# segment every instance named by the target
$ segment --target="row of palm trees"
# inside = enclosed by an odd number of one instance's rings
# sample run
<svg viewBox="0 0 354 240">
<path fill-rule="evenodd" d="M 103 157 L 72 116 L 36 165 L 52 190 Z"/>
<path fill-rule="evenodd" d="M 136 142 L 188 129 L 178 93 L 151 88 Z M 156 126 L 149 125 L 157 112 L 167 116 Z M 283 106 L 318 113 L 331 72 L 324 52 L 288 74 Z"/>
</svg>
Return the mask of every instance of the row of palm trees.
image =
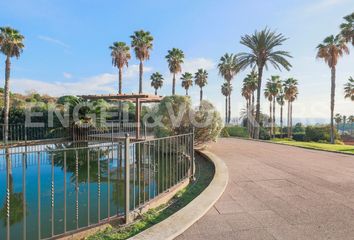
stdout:
<svg viewBox="0 0 354 240">
<path fill-rule="evenodd" d="M 153 37 L 149 31 L 139 30 L 141 31 L 135 31 L 133 35 L 130 36 L 131 40 L 131 47 L 133 48 L 136 57 L 139 61 L 139 93 L 142 93 L 143 89 L 143 67 L 144 61 L 149 60 L 151 51 L 153 47 Z M 118 93 L 122 95 L 122 73 L 124 67 L 128 67 L 128 63 L 131 58 L 130 47 L 124 42 L 115 42 L 108 48 L 111 50 L 112 64 L 113 66 L 118 68 Z M 176 89 L 176 75 L 182 72 L 182 66 L 185 56 L 183 50 L 176 48 L 172 48 L 165 57 L 167 61 L 169 70 L 172 75 L 172 95 L 175 95 Z M 203 69 L 198 69 L 194 76 L 196 85 L 200 86 L 200 98 L 202 101 L 203 88 L 207 83 L 208 73 Z M 155 95 L 157 95 L 157 90 L 163 86 L 163 77 L 161 73 L 155 72 L 150 76 L 151 85 L 155 90 Z M 193 84 L 193 75 L 187 71 L 181 76 L 182 86 L 186 91 L 186 95 L 188 95 L 188 90 Z"/>
<path fill-rule="evenodd" d="M 199 86 L 200 90 L 200 101 L 204 100 L 203 99 L 203 88 L 207 85 L 208 81 L 208 72 L 204 69 L 198 69 L 196 73 L 194 75 L 190 72 L 186 72 L 181 75 L 181 85 L 185 90 L 185 94 L 186 96 L 190 95 L 188 93 L 189 89 L 193 86 L 193 78 L 194 80 L 195 85 Z M 157 95 L 157 90 L 163 86 L 164 79 L 161 73 L 157 72 L 156 72 L 152 74 L 150 78 L 151 82 L 151 87 L 153 87 L 155 91 L 155 95 Z M 175 83 L 175 77 L 174 75 L 173 79 L 174 85 Z M 173 85 L 172 87 L 174 93 L 175 86 Z"/>
<path fill-rule="evenodd" d="M 349 54 L 349 45 L 354 46 L 354 12 L 344 17 L 344 22 L 340 26 L 340 32 L 336 35 L 331 35 L 325 38 L 323 42 L 317 46 L 317 58 L 323 59 L 328 66 L 331 70 L 331 93 L 330 100 L 331 98 L 330 109 L 331 117 L 330 119 L 331 131 L 330 133 L 332 145 L 335 141 L 334 120 L 335 92 L 336 84 L 336 69 L 339 59 L 345 54 Z"/>
<path fill-rule="evenodd" d="M 340 130 L 340 124 L 344 125 L 343 126 L 342 132 L 344 133 L 346 128 L 346 124 L 349 124 L 350 128 L 350 134 L 352 137 L 353 133 L 354 115 L 346 116 L 347 115 L 342 115 L 338 113 L 334 116 L 334 122 L 335 120 L 337 130 Z"/>
</svg>

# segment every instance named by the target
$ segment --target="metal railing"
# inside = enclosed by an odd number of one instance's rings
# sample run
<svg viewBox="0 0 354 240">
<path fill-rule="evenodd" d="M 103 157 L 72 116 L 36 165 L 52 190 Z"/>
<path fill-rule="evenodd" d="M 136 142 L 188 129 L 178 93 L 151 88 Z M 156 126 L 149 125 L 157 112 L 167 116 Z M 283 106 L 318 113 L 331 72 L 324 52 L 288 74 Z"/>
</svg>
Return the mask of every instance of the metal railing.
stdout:
<svg viewBox="0 0 354 240">
<path fill-rule="evenodd" d="M 73 142 L 69 149 L 62 146 L 51 147 L 41 151 L 11 151 L 7 147 L 0 154 L 0 163 L 5 162 L 6 169 L 0 170 L 0 200 L 3 204 L 0 210 L 0 217 L 5 223 L 0 225 L 0 239 L 49 239 L 70 234 L 79 230 L 111 221 L 118 218 L 125 222 L 129 222 L 141 208 L 171 188 L 192 177 L 194 173 L 194 149 L 194 133 L 134 142 L 126 135 L 124 141 L 90 144 L 86 142 Z"/>
</svg>

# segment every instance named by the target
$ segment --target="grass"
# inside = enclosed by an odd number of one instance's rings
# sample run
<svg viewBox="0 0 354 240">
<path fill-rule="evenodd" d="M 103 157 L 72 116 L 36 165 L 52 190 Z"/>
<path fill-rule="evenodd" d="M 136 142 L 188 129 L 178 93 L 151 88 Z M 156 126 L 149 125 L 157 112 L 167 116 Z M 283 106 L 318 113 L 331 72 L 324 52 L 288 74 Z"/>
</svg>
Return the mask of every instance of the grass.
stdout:
<svg viewBox="0 0 354 240">
<path fill-rule="evenodd" d="M 275 142 L 289 145 L 294 146 L 302 147 L 311 149 L 320 150 L 324 150 L 328 151 L 345 153 L 354 154 L 354 146 L 349 145 L 337 144 L 320 143 L 314 142 L 306 142 L 296 141 L 285 139 L 272 139 L 273 142 Z"/>
<path fill-rule="evenodd" d="M 136 221 L 132 224 L 126 227 L 114 226 L 107 229 L 91 236 L 86 239 L 91 240 L 122 240 L 127 239 L 162 221 L 170 216 L 174 213 L 181 209 L 189 203 L 195 198 L 208 186 L 212 179 L 214 175 L 214 169 L 213 164 L 196 154 L 196 181 L 188 186 L 184 189 L 177 193 L 171 201 L 171 202 L 164 205 L 159 206 L 158 208 L 149 210 L 148 212 L 144 214 Z"/>
</svg>

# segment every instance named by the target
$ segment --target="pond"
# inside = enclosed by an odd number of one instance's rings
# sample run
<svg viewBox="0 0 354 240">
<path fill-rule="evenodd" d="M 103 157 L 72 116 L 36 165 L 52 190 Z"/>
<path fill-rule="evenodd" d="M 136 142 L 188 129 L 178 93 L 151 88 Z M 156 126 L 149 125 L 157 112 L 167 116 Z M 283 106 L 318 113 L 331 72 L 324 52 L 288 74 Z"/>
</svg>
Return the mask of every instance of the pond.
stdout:
<svg viewBox="0 0 354 240">
<path fill-rule="evenodd" d="M 22 239 L 25 233 L 27 239 L 47 238 L 94 224 L 111 217 L 124 216 L 125 208 L 125 165 L 123 144 L 115 144 L 105 143 L 101 144 L 84 142 L 80 143 L 52 144 L 42 145 L 40 151 L 34 151 L 24 147 L 10 149 L 7 155 L 2 149 L 0 156 L 0 239 L 6 239 L 6 179 L 6 161 L 10 162 L 9 174 L 10 218 L 10 233 L 11 239 Z M 131 154 L 130 165 L 130 205 L 132 210 L 137 208 L 187 177 L 190 164 L 187 159 L 177 151 L 172 152 L 165 149 L 173 149 L 165 143 L 165 148 L 156 148 L 156 144 L 144 144 L 132 144 L 129 150 Z"/>
</svg>

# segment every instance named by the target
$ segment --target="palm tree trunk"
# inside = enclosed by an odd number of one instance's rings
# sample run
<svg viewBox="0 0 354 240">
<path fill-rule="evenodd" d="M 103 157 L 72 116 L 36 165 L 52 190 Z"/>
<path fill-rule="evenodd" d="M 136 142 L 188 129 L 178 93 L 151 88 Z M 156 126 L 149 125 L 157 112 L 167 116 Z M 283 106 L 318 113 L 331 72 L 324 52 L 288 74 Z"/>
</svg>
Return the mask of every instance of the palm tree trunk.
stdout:
<svg viewBox="0 0 354 240">
<path fill-rule="evenodd" d="M 288 129 L 286 130 L 288 130 L 287 137 L 290 138 L 290 133 L 291 135 L 290 130 L 290 101 L 288 101 L 288 105 L 287 120 L 287 125 Z"/>
<path fill-rule="evenodd" d="M 269 132 L 271 137 L 272 137 L 273 131 L 272 126 L 273 128 L 272 123 L 273 123 L 272 120 L 272 101 L 269 101 L 269 105 L 270 103 L 269 108 L 269 114 L 270 112 L 269 116 L 269 120 L 270 126 L 269 130 L 270 130 Z"/>
<path fill-rule="evenodd" d="M 273 120 L 272 118 L 273 122 L 272 120 L 273 134 L 273 138 L 275 138 L 275 133 L 276 129 L 274 128 L 276 128 L 275 123 L 275 108 L 276 102 L 275 101 L 275 97 L 274 95 L 273 102 Z"/>
<path fill-rule="evenodd" d="M 225 124 L 227 124 L 228 118 L 228 96 L 226 96 L 225 99 Z"/>
<path fill-rule="evenodd" d="M 292 134 L 293 130 L 292 128 L 293 124 L 292 115 L 292 100 L 290 103 L 290 136 L 288 137 L 292 138 Z"/>
<path fill-rule="evenodd" d="M 260 125 L 260 106 L 261 90 L 261 86 L 263 71 L 263 66 L 259 66 L 258 69 L 258 83 L 257 96 L 256 113 L 256 121 L 255 125 L 256 125 L 254 129 L 254 138 L 259 139 Z"/>
<path fill-rule="evenodd" d="M 10 58 L 11 57 L 7 56 L 5 64 L 5 83 L 4 102 L 4 139 L 6 145 L 8 141 L 9 117 L 10 97 L 10 67 L 11 65 Z"/>
<path fill-rule="evenodd" d="M 200 106 L 201 104 L 201 103 L 203 99 L 203 91 L 201 86 L 200 91 Z"/>
<path fill-rule="evenodd" d="M 122 94 L 122 69 L 120 68 L 118 68 L 119 76 L 119 83 L 118 81 L 119 89 L 119 94 Z"/>
<path fill-rule="evenodd" d="M 255 103 L 254 91 L 252 91 L 252 97 L 251 110 L 251 114 L 250 116 L 252 117 L 249 122 L 250 124 L 250 129 L 251 133 L 250 135 L 252 136 L 254 129 L 254 127 L 252 123 L 251 125 L 251 121 L 254 121 L 254 101 Z"/>
<path fill-rule="evenodd" d="M 335 140 L 334 123 L 334 114 L 335 96 L 335 85 L 336 73 L 336 69 L 337 68 L 333 67 L 331 69 L 331 101 L 330 105 L 331 117 L 330 125 L 331 129 L 330 138 L 332 144 L 334 144 Z"/>
<path fill-rule="evenodd" d="M 283 137 L 283 105 L 281 105 L 280 108 L 280 135 L 282 139 Z"/>
<path fill-rule="evenodd" d="M 228 99 L 228 123 L 230 123 L 231 119 L 231 94 L 229 94 Z"/>
<path fill-rule="evenodd" d="M 142 89 L 143 75 L 143 62 L 144 61 L 140 60 L 139 69 L 139 93 L 142 93 Z"/>
<path fill-rule="evenodd" d="M 188 96 L 188 88 L 186 88 L 186 96 Z"/>
<path fill-rule="evenodd" d="M 175 73 L 173 73 L 173 80 L 172 91 L 172 95 L 175 95 L 175 84 L 176 80 L 175 77 Z"/>
<path fill-rule="evenodd" d="M 157 95 L 157 88 L 155 88 L 155 95 Z"/>
</svg>

